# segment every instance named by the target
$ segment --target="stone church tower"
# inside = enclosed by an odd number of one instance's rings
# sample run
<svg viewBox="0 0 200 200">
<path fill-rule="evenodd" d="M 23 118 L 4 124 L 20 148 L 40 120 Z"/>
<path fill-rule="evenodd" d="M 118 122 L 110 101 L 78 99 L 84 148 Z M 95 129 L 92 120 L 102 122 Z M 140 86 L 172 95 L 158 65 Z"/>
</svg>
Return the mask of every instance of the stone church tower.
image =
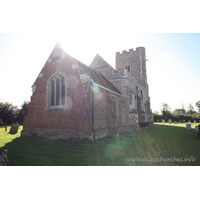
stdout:
<svg viewBox="0 0 200 200">
<path fill-rule="evenodd" d="M 150 99 L 148 89 L 146 67 L 146 55 L 144 47 L 138 47 L 134 52 L 133 48 L 128 51 L 123 51 L 122 53 L 116 52 L 116 71 L 98 55 L 95 57 L 90 66 L 92 68 L 104 75 L 117 89 L 119 89 L 124 97 L 121 104 L 122 118 L 121 124 L 125 126 L 130 125 L 134 122 L 134 126 L 139 125 L 143 127 L 153 124 L 153 117 L 152 112 L 150 108 Z"/>
<path fill-rule="evenodd" d="M 116 52 L 116 69 L 126 68 L 130 73 L 131 75 L 135 77 L 140 84 L 145 88 L 147 89 L 148 88 L 147 84 L 146 65 L 146 61 L 145 48 L 143 47 L 139 47 L 135 49 L 137 50 L 135 51 L 132 50 L 134 49 L 130 49 L 127 53 L 127 51 L 123 51 L 120 55 L 119 51 L 117 54 Z"/>
</svg>

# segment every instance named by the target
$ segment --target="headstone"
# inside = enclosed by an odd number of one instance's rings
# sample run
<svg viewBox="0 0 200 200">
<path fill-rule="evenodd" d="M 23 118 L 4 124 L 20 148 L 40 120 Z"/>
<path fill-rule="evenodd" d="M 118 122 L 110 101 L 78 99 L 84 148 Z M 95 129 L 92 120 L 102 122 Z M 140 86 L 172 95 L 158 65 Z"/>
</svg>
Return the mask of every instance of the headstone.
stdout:
<svg viewBox="0 0 200 200">
<path fill-rule="evenodd" d="M 196 120 L 194 120 L 194 123 L 196 123 Z"/>
<path fill-rule="evenodd" d="M 177 124 L 176 120 L 175 122 L 174 120 L 174 124 Z"/>
<path fill-rule="evenodd" d="M 195 126 L 195 131 L 198 132 L 199 128 L 198 127 L 200 126 Z"/>
<path fill-rule="evenodd" d="M 172 120 L 170 119 L 168 120 L 169 124 L 172 124 Z"/>
<path fill-rule="evenodd" d="M 166 120 L 162 119 L 162 123 L 165 123 L 165 121 Z"/>
<path fill-rule="evenodd" d="M 8 150 L 4 150 L 0 156 L 0 166 L 6 166 L 7 162 L 9 162 L 7 156 L 7 155 L 9 151 Z"/>
<path fill-rule="evenodd" d="M 189 130 L 191 129 L 191 124 L 186 124 L 186 129 Z"/>
<path fill-rule="evenodd" d="M 156 121 L 159 122 L 159 120 Z"/>
<path fill-rule="evenodd" d="M 185 120 L 182 121 L 185 123 Z"/>
<path fill-rule="evenodd" d="M 17 133 L 19 128 L 19 124 L 17 123 L 16 123 L 12 125 L 10 131 L 11 134 L 13 134 Z"/>
</svg>

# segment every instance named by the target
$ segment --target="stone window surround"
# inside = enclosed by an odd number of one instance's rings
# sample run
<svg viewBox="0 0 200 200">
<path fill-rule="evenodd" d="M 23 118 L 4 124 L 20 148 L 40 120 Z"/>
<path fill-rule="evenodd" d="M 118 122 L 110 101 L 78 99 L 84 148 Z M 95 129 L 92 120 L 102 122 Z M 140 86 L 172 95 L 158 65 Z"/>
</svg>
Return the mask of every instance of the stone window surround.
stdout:
<svg viewBox="0 0 200 200">
<path fill-rule="evenodd" d="M 64 72 L 56 70 L 48 79 L 47 82 L 46 91 L 47 89 L 46 96 L 46 109 L 59 109 L 68 108 L 67 100 L 66 96 L 67 98 L 67 78 Z M 55 80 L 59 78 L 60 80 L 60 84 L 63 77 L 65 81 L 65 92 L 64 105 L 61 105 L 61 100 L 60 100 L 59 105 L 55 105 L 56 103 L 56 99 L 54 96 L 54 106 L 51 105 L 51 81 L 52 83 L 53 79 L 55 84 Z M 61 96 L 61 92 L 62 91 L 59 92 L 59 95 Z M 55 92 L 54 90 L 54 95 L 56 95 L 56 91 Z M 55 87 L 54 85 L 55 91 L 56 89 L 56 85 Z M 60 96 L 60 99 L 62 98 Z M 61 91 L 61 89 L 61 87 L 60 88 Z M 61 86 L 61 83 L 60 85 Z"/>
</svg>

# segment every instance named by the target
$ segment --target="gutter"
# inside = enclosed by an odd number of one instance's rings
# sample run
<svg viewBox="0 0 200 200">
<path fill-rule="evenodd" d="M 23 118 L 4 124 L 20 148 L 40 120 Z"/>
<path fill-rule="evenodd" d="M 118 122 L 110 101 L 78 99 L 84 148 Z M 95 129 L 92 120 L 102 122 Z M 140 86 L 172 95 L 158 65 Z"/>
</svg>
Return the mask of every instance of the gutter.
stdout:
<svg viewBox="0 0 200 200">
<path fill-rule="evenodd" d="M 91 78 L 91 84 L 97 85 L 97 86 L 102 88 L 106 90 L 114 93 L 118 95 L 120 95 L 120 93 L 114 92 L 114 91 L 107 88 L 103 86 L 98 84 L 99 83 L 95 83 Z"/>
</svg>

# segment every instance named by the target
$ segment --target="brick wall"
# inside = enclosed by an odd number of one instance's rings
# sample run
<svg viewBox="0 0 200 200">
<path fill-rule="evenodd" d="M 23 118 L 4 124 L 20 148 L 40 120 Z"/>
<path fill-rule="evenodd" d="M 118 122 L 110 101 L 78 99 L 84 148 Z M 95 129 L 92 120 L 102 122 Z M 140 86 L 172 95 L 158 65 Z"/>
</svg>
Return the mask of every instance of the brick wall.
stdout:
<svg viewBox="0 0 200 200">
<path fill-rule="evenodd" d="M 72 65 L 77 63 L 70 57 L 65 54 L 65 56 L 61 57 L 64 54 L 60 48 L 55 48 L 50 56 L 51 61 L 46 63 L 40 73 L 42 76 L 37 78 L 34 84 L 35 90 L 32 95 L 30 105 L 28 106 L 28 110 L 27 115 L 24 120 L 24 130 L 21 136 L 27 130 L 33 129 L 38 130 L 36 129 L 44 130 L 48 129 L 53 131 L 58 129 L 63 130 L 84 130 L 84 105 L 83 107 L 84 98 L 82 84 L 80 80 L 80 74 L 78 68 L 72 69 Z M 63 109 L 60 108 L 56 109 L 48 109 L 47 104 L 47 80 L 56 70 L 64 72 L 66 75 L 66 89 L 67 101 L 68 107 Z M 52 58 L 55 52 L 59 52 L 60 54 L 60 62 L 54 64 Z"/>
<path fill-rule="evenodd" d="M 108 136 L 118 136 L 119 134 L 117 127 L 120 123 L 120 109 L 118 108 L 118 116 L 113 115 L 112 106 L 113 103 L 110 97 L 113 95 L 112 92 L 106 90 L 98 86 L 94 92 L 94 132 L 92 129 L 92 89 L 90 81 L 82 82 L 80 71 L 79 67 L 76 67 L 78 64 L 76 60 L 69 56 L 59 47 L 55 47 L 38 77 L 33 85 L 33 94 L 31 97 L 31 101 L 28 107 L 27 115 L 24 120 L 24 129 L 22 132 L 23 137 L 33 136 L 50 139 L 65 139 L 74 138 L 81 139 L 85 137 L 93 139 L 95 132 L 96 139 Z M 66 75 L 66 88 L 67 107 L 63 108 L 55 107 L 48 107 L 48 99 L 50 95 L 48 95 L 48 85 L 47 85 L 49 78 L 55 71 L 59 71 Z M 55 58 L 56 52 L 59 56 Z M 120 103 L 118 100 L 118 106 L 119 108 Z M 114 94 L 116 96 L 120 96 L 115 94 Z"/>
</svg>

